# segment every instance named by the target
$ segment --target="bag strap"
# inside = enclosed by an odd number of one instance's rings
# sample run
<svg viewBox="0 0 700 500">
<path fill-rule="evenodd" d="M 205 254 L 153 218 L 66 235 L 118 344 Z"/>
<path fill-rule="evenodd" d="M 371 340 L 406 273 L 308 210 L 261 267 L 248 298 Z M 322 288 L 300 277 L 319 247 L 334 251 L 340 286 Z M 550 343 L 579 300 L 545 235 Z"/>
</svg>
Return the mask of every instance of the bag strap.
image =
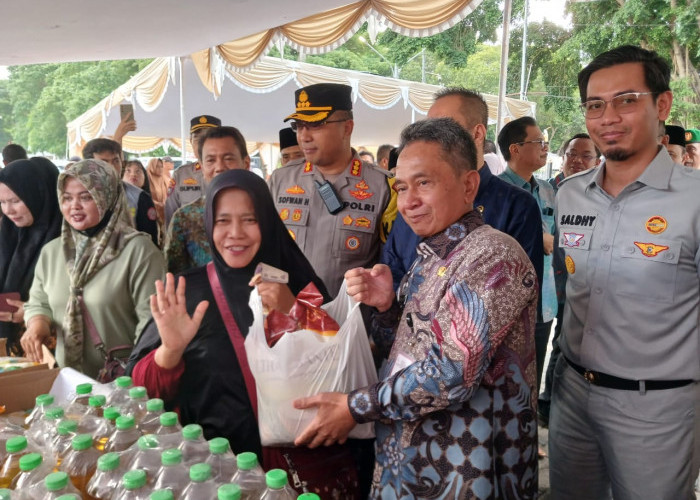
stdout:
<svg viewBox="0 0 700 500">
<path fill-rule="evenodd" d="M 244 344 L 244 339 L 238 327 L 224 294 L 215 268 L 213 262 L 207 263 L 207 272 L 211 288 L 219 310 L 234 348 L 238 361 L 240 367 L 243 374 L 248 394 L 256 419 L 258 415 L 257 400 L 257 395 L 255 383 L 248 361 Z"/>
<path fill-rule="evenodd" d="M 81 310 L 84 324 L 89 334 L 89 336 L 96 350 L 97 350 L 102 354 L 105 359 L 107 359 L 107 354 L 104 347 L 104 343 L 98 333 L 94 322 L 85 305 L 82 294 L 79 294 L 77 297 Z"/>
</svg>

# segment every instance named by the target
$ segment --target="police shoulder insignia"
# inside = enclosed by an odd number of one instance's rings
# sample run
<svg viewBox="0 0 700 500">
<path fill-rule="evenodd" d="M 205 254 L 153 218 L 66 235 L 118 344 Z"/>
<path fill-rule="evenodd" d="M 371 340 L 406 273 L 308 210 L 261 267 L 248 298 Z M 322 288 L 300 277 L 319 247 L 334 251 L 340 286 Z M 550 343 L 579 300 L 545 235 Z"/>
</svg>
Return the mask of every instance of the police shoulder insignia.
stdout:
<svg viewBox="0 0 700 500">
<path fill-rule="evenodd" d="M 202 168 L 199 162 L 196 162 L 194 169 L 196 171 L 202 170 L 200 169 Z"/>
<path fill-rule="evenodd" d="M 575 263 L 572 257 L 567 255 L 565 258 L 565 262 L 566 268 L 569 274 L 574 274 L 575 272 Z"/>
<path fill-rule="evenodd" d="M 360 177 L 362 172 L 362 164 L 360 160 L 358 159 L 354 159 L 356 160 L 353 160 L 350 172 L 351 174 L 352 175 L 356 177 Z"/>
<path fill-rule="evenodd" d="M 659 234 L 666 230 L 667 226 L 667 221 L 661 216 L 656 215 L 651 217 L 647 220 L 645 225 L 646 229 L 649 233 L 655 234 Z"/>
<path fill-rule="evenodd" d="M 645 257 L 655 257 L 660 253 L 669 249 L 669 247 L 664 245 L 658 245 L 651 243 L 644 243 L 635 241 L 633 245 L 637 246 Z"/>
<path fill-rule="evenodd" d="M 311 163 L 310 162 L 306 162 L 303 171 L 304 173 L 308 173 L 312 172 L 313 168 Z"/>
</svg>

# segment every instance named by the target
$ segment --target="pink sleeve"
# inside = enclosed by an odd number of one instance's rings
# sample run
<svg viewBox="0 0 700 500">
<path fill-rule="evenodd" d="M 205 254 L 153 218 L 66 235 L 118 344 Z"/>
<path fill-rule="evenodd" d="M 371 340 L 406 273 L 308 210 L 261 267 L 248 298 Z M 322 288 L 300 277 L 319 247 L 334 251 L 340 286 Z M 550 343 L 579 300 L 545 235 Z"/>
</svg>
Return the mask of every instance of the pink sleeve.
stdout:
<svg viewBox="0 0 700 500">
<path fill-rule="evenodd" d="M 173 400 L 176 396 L 178 391 L 180 378 L 184 372 L 185 366 L 184 360 L 181 360 L 179 364 L 171 369 L 165 369 L 158 366 L 154 359 L 156 350 L 153 350 L 138 362 L 133 369 L 132 378 L 135 386 L 142 386 L 146 388 L 150 398 L 160 398 L 167 402 Z"/>
</svg>

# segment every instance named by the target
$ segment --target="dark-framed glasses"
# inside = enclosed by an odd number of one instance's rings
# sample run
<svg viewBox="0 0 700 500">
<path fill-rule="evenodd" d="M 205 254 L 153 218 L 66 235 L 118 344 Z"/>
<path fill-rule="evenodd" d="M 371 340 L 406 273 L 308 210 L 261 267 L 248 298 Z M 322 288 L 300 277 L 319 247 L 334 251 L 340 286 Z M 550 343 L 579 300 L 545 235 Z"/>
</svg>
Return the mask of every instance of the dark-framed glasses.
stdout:
<svg viewBox="0 0 700 500">
<path fill-rule="evenodd" d="M 291 129 L 295 132 L 305 129 L 314 130 L 318 129 L 329 123 L 335 123 L 348 121 L 348 119 L 340 119 L 336 120 L 322 120 L 317 122 L 293 121 L 290 124 Z"/>
<path fill-rule="evenodd" d="M 566 152 L 565 155 L 568 159 L 573 160 L 579 159 L 584 162 L 588 162 L 592 161 L 597 158 L 596 157 L 588 154 L 581 155 L 577 153 L 573 152 Z"/>
<path fill-rule="evenodd" d="M 604 114 L 607 104 L 610 103 L 615 111 L 620 114 L 632 113 L 638 108 L 640 97 L 647 95 L 653 95 L 655 92 L 631 92 L 618 95 L 609 100 L 596 99 L 588 100 L 580 105 L 580 107 L 585 117 L 591 119 L 600 118 Z"/>
<path fill-rule="evenodd" d="M 517 145 L 532 144 L 539 144 L 541 149 L 545 149 L 544 148 L 549 146 L 549 142 L 544 140 L 545 139 L 536 139 L 538 140 L 533 140 L 520 142 L 516 143 Z"/>
</svg>

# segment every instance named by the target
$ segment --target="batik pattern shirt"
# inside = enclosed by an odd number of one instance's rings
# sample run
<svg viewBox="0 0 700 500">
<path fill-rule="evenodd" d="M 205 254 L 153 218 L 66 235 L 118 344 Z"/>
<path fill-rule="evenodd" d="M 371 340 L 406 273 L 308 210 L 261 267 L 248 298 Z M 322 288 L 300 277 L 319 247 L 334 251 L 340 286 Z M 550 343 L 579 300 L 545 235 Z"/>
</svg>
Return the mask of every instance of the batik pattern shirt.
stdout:
<svg viewBox="0 0 700 500">
<path fill-rule="evenodd" d="M 376 462 L 371 497 L 386 499 L 410 498 L 435 499 L 475 498 L 480 499 L 535 498 L 537 493 L 537 443 L 534 330 L 537 301 L 537 282 L 533 266 L 525 253 L 514 239 L 484 224 L 478 212 L 472 211 L 442 232 L 425 239 L 419 246 L 419 257 L 401 285 L 398 302 L 385 314 L 386 326 L 393 322 L 398 328 L 386 368 L 379 383 L 349 393 L 350 411 L 357 422 L 376 421 Z"/>
<path fill-rule="evenodd" d="M 167 271 L 176 274 L 186 270 L 205 265 L 212 260 L 211 250 L 206 233 L 204 221 L 205 209 L 205 197 L 200 198 L 178 209 L 173 216 L 169 226 L 165 249 Z"/>
</svg>

